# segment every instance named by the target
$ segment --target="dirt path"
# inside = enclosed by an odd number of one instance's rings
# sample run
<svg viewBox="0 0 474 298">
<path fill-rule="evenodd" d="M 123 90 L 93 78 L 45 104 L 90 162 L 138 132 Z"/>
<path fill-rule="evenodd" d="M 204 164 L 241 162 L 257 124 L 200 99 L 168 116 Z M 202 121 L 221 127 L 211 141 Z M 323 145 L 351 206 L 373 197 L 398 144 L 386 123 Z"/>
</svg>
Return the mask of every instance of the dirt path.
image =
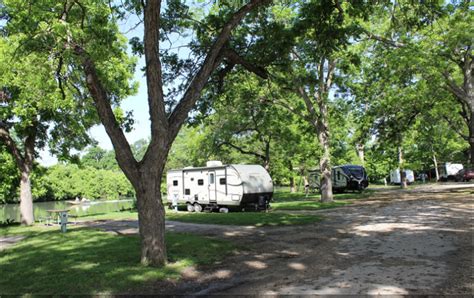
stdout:
<svg viewBox="0 0 474 298">
<path fill-rule="evenodd" d="M 24 239 L 26 237 L 24 236 L 0 236 L 0 251 Z"/>
<path fill-rule="evenodd" d="M 474 185 L 466 185 L 462 188 L 454 188 L 443 185 L 423 189 L 379 191 L 369 199 L 348 207 L 314 212 L 324 214 L 326 220 L 313 225 L 271 228 L 236 227 L 188 224 L 169 222 L 166 228 L 177 231 L 187 231 L 231 239 L 245 249 L 221 263 L 210 267 L 190 268 L 184 272 L 182 280 L 177 285 L 172 282 L 148 285 L 143 291 L 153 293 L 198 294 L 322 294 L 459 294 L 474 295 L 473 254 L 474 242 L 473 233 L 474 201 L 472 193 Z M 121 233 L 137 223 L 123 222 L 124 226 Z M 107 228 L 114 231 L 113 224 Z"/>
</svg>

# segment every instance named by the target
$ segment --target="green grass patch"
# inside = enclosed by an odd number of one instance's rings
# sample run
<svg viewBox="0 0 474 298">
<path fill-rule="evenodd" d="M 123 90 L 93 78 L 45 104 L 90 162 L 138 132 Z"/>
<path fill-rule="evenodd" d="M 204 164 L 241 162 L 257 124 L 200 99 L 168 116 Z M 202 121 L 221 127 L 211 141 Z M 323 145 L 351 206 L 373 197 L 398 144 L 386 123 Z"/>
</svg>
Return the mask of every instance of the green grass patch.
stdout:
<svg viewBox="0 0 474 298">
<path fill-rule="evenodd" d="M 184 222 L 204 224 L 240 225 L 267 226 L 297 225 L 313 223 L 321 220 L 321 217 L 314 215 L 291 214 L 256 212 L 241 212 L 219 213 L 194 213 L 180 212 L 178 213 L 168 212 L 166 216 L 167 220 L 174 220 Z"/>
<path fill-rule="evenodd" d="M 0 280 L 0 287 L 2 294 L 80 294 L 111 294 L 137 292 L 145 283 L 166 279 L 178 279 L 182 270 L 189 265 L 200 264 L 209 264 L 222 259 L 236 248 L 226 241 L 193 235 L 178 233 L 167 233 L 167 246 L 170 263 L 163 268 L 153 268 L 140 265 L 140 242 L 138 236 L 118 236 L 108 233 L 90 229 L 80 228 L 72 228 L 66 233 L 60 233 L 58 229 L 35 227 L 14 227 L 1 229 L 0 234 L 5 235 L 24 235 L 28 237 L 14 246 L 0 252 L 0 271 L 2 276 Z"/>
<path fill-rule="evenodd" d="M 299 192 L 292 193 L 288 191 L 278 191 L 274 193 L 273 200 L 275 202 L 286 202 L 301 201 L 316 200 L 320 200 L 320 194 L 310 193 L 307 196 L 305 193 Z M 375 190 L 367 189 L 360 193 L 356 192 L 340 193 L 334 195 L 334 200 L 347 199 L 358 199 L 365 198 L 371 195 Z"/>
<path fill-rule="evenodd" d="M 323 203 L 319 201 L 314 200 L 310 201 L 289 201 L 272 203 L 271 206 L 272 210 L 314 210 L 334 208 L 351 204 L 351 202 L 343 201 L 336 201 L 328 203 Z"/>
<path fill-rule="evenodd" d="M 137 211 L 132 211 L 126 210 L 128 211 L 117 211 L 106 213 L 90 214 L 78 217 L 77 220 L 79 221 L 88 220 L 86 221 L 97 220 L 136 220 L 138 219 L 138 215 Z"/>
</svg>

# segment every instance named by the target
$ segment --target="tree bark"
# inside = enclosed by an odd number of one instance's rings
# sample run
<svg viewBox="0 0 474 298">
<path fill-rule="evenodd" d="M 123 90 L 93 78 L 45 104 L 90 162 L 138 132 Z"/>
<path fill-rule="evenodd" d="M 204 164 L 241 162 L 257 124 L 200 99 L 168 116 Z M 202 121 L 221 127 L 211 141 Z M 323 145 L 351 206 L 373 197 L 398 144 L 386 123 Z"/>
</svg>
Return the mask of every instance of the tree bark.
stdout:
<svg viewBox="0 0 474 298">
<path fill-rule="evenodd" d="M 451 92 L 461 105 L 462 105 L 470 116 L 464 117 L 467 123 L 469 132 L 468 139 L 470 150 L 469 148 L 468 160 L 472 167 L 474 164 L 474 77 L 473 73 L 474 65 L 474 60 L 472 55 L 471 46 L 469 46 L 463 58 L 463 62 L 458 64 L 463 75 L 463 82 L 461 86 L 457 85 L 457 84 L 446 69 L 442 73 L 445 78 L 447 90 Z"/>
<path fill-rule="evenodd" d="M 291 160 L 289 160 L 289 164 L 290 178 L 290 193 L 294 193 L 296 192 L 296 188 L 295 181 L 293 165 Z"/>
<path fill-rule="evenodd" d="M 471 107 L 471 113 L 469 125 L 469 147 L 470 145 L 469 154 L 469 163 L 471 167 L 474 167 L 474 111 L 474 107 Z M 474 106 L 474 101 L 473 104 Z"/>
<path fill-rule="evenodd" d="M 25 225 L 30 225 L 34 224 L 33 201 L 31 186 L 30 176 L 32 169 L 34 157 L 34 151 L 35 145 L 37 124 L 35 123 L 30 127 L 28 129 L 28 135 L 25 140 L 24 145 L 24 151 L 22 155 L 17 145 L 11 136 L 7 126 L 0 122 L 0 139 L 5 145 L 14 158 L 17 166 L 21 173 L 20 186 L 20 211 L 21 223 Z"/>
<path fill-rule="evenodd" d="M 34 223 L 33 200 L 31 188 L 30 173 L 28 170 L 21 170 L 20 189 L 20 208 L 21 224 L 26 225 L 31 225 Z"/>
<path fill-rule="evenodd" d="M 403 189 L 407 188 L 407 181 L 406 174 L 404 170 L 404 166 L 403 151 L 401 146 L 400 145 L 398 149 L 399 153 L 399 165 L 400 183 L 400 187 Z"/>
<path fill-rule="evenodd" d="M 270 142 L 266 142 L 265 145 L 265 155 L 264 166 L 265 170 L 270 171 Z"/>
<path fill-rule="evenodd" d="M 332 184 L 331 175 L 330 157 L 329 138 L 329 132 L 319 132 L 318 135 L 320 142 L 323 147 L 323 155 L 320 160 L 321 180 L 320 189 L 321 187 L 321 202 L 332 202 L 333 200 Z"/>
<path fill-rule="evenodd" d="M 439 181 L 440 177 L 439 176 L 438 165 L 436 156 L 434 152 L 433 153 L 433 159 L 435 171 L 436 179 L 436 181 Z"/>
<path fill-rule="evenodd" d="M 332 77 L 335 67 L 335 61 L 328 60 L 328 69 L 326 78 L 324 81 L 324 59 L 322 59 L 319 68 L 319 81 L 320 81 L 316 99 L 319 109 L 319 114 L 318 129 L 317 129 L 319 141 L 323 148 L 323 155 L 320 161 L 320 167 L 322 180 L 321 183 L 321 202 L 332 202 L 333 200 L 331 164 L 330 159 L 330 136 L 329 125 L 328 94 L 332 83 Z"/>
<path fill-rule="evenodd" d="M 333 60 L 322 57 L 318 66 L 318 83 L 317 90 L 313 95 L 314 101 L 309 97 L 304 87 L 300 86 L 297 90 L 298 94 L 303 98 L 308 114 L 308 118 L 310 123 L 315 129 L 319 142 L 323 149 L 323 155 L 320 160 L 321 181 L 320 185 L 321 197 L 321 202 L 332 202 L 333 198 L 331 174 L 330 155 L 330 141 L 329 120 L 328 103 L 327 105 L 329 91 L 332 85 L 332 80 L 335 68 L 335 61 Z M 324 75 L 326 61 L 327 63 L 327 72 L 326 76 Z M 314 108 L 316 103 L 318 111 Z"/>
<path fill-rule="evenodd" d="M 358 156 L 363 166 L 365 163 L 365 156 L 364 145 L 362 144 L 356 144 L 356 148 Z"/>
<path fill-rule="evenodd" d="M 160 187 L 163 173 L 163 166 L 161 170 L 151 171 L 142 171 L 140 181 L 135 181 L 136 187 L 137 204 L 141 245 L 141 262 L 143 265 L 162 266 L 167 263 L 167 255 L 165 241 L 165 212 L 162 200 Z"/>
</svg>

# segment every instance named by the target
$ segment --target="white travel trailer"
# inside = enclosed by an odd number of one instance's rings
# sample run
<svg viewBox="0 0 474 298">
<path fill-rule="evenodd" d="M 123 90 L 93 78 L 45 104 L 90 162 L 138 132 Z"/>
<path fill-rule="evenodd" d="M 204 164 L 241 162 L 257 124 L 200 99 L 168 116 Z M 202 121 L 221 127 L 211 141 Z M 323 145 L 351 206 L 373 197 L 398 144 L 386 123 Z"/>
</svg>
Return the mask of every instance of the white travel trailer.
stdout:
<svg viewBox="0 0 474 298">
<path fill-rule="evenodd" d="M 390 173 L 390 183 L 393 184 L 399 184 L 401 183 L 401 179 L 400 170 L 398 169 L 394 170 L 393 169 Z M 406 179 L 407 179 L 407 183 L 413 183 L 415 180 L 414 172 L 412 170 L 406 169 L 404 170 Z"/>
<path fill-rule="evenodd" d="M 440 180 L 443 181 L 448 181 L 448 180 L 452 181 L 456 180 L 456 174 L 463 169 L 463 165 L 462 164 L 446 162 L 447 163 L 442 164 L 438 169 L 439 169 Z"/>
<path fill-rule="evenodd" d="M 231 207 L 263 209 L 267 209 L 273 194 L 273 183 L 271 178 L 267 171 L 260 165 L 240 165 L 236 164 L 228 165 L 224 165 L 219 161 L 208 161 L 205 167 L 188 167 L 183 169 L 171 170 L 167 172 L 167 198 L 170 205 L 174 203 L 182 204 L 186 204 L 188 211 L 202 212 L 203 208 L 214 209 L 226 208 Z"/>
</svg>

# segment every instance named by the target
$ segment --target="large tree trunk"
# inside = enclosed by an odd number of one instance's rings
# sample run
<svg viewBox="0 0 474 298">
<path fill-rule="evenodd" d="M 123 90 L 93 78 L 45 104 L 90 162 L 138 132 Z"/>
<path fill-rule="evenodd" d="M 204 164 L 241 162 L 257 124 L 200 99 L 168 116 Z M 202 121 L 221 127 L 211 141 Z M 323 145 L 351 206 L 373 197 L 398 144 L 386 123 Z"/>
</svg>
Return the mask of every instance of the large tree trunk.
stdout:
<svg viewBox="0 0 474 298">
<path fill-rule="evenodd" d="M 474 167 L 474 109 L 473 111 L 474 107 L 471 107 L 471 114 L 469 124 L 469 143 L 470 147 L 469 152 L 469 162 L 471 167 Z M 474 102 L 471 104 L 474 105 Z"/>
<path fill-rule="evenodd" d="M 34 222 L 33 203 L 32 190 L 31 192 L 30 170 L 22 170 L 21 174 L 20 187 L 20 208 L 21 224 L 28 225 L 32 225 Z"/>
<path fill-rule="evenodd" d="M 161 196 L 160 186 L 162 178 L 162 172 L 152 171 L 141 173 L 141 179 L 136 190 L 138 214 L 141 243 L 141 263 L 145 265 L 160 266 L 164 265 L 167 260 L 165 241 L 165 212 Z"/>
<path fill-rule="evenodd" d="M 295 193 L 296 191 L 295 180 L 293 174 L 289 174 L 291 175 L 289 179 L 290 181 L 290 193 Z"/>
<path fill-rule="evenodd" d="M 268 171 L 270 171 L 270 142 L 266 142 L 265 145 L 265 153 L 264 168 Z"/>
<path fill-rule="evenodd" d="M 23 145 L 24 149 L 24 153 L 22 154 L 19 148 L 11 136 L 8 127 L 4 125 L 3 126 L 0 120 L 0 139 L 5 145 L 14 158 L 21 175 L 20 184 L 20 211 L 21 223 L 25 225 L 31 225 L 34 223 L 33 202 L 31 187 L 30 175 L 32 170 L 33 162 L 35 154 L 34 153 L 36 134 L 37 123 L 35 121 L 32 126 L 27 129 L 28 134 Z"/>
<path fill-rule="evenodd" d="M 433 160 L 435 171 L 436 181 L 439 181 L 440 177 L 439 178 L 439 173 L 437 159 L 435 154 L 433 151 Z"/>
<path fill-rule="evenodd" d="M 315 129 L 319 142 L 323 149 L 323 155 L 320 160 L 321 182 L 320 180 L 321 200 L 323 202 L 333 202 L 333 197 L 331 176 L 330 153 L 330 138 L 329 123 L 328 100 L 329 91 L 332 85 L 332 79 L 336 65 L 334 60 L 327 59 L 322 56 L 318 68 L 318 85 L 313 95 L 314 101 L 310 99 L 304 87 L 300 86 L 297 90 L 303 99 L 312 125 Z M 319 111 L 316 111 L 314 103 L 316 103 Z M 327 70 L 327 76 L 323 75 Z"/>
<path fill-rule="evenodd" d="M 329 120 L 329 116 L 327 104 L 326 102 L 327 98 L 327 93 L 320 91 L 319 99 L 318 102 L 320 115 L 320 119 L 318 127 L 318 137 L 319 141 L 323 148 L 323 155 L 320 160 L 321 182 L 321 202 L 332 202 L 333 200 L 332 182 L 331 177 L 330 150 L 330 143 Z"/>
<path fill-rule="evenodd" d="M 289 177 L 290 183 L 290 191 L 291 193 L 295 193 L 296 191 L 295 178 L 294 180 L 293 166 L 291 161 L 290 159 L 289 163 L 290 179 Z"/>
<path fill-rule="evenodd" d="M 403 151 L 400 145 L 398 149 L 399 153 L 399 167 L 400 181 L 400 185 L 402 189 L 407 188 L 407 179 L 406 174 L 404 170 L 404 166 Z"/>
<path fill-rule="evenodd" d="M 443 75 L 445 77 L 448 89 L 455 97 L 463 107 L 463 116 L 468 126 L 468 140 L 470 148 L 468 160 L 472 167 L 474 164 L 474 76 L 472 72 L 474 68 L 474 61 L 471 47 L 468 48 L 471 50 L 467 50 L 463 58 L 463 62 L 457 64 L 463 75 L 463 82 L 461 86 L 457 85 L 448 70 L 444 70 Z"/>
<path fill-rule="evenodd" d="M 329 147 L 328 143 L 323 145 L 324 151 L 323 155 L 320 160 L 321 182 L 320 186 L 321 192 L 321 201 L 324 202 L 332 202 L 333 200 L 332 184 L 331 175 L 330 159 L 329 152 Z"/>
<path fill-rule="evenodd" d="M 363 144 L 356 144 L 356 148 L 358 156 L 363 166 L 365 163 L 365 149 Z"/>
<path fill-rule="evenodd" d="M 323 148 L 323 155 L 320 160 L 321 182 L 320 186 L 321 190 L 321 202 L 332 202 L 333 200 L 332 182 L 331 178 L 330 151 L 330 140 L 328 115 L 328 111 L 327 106 L 323 98 L 319 101 L 320 118 L 318 133 L 318 137 L 319 141 Z"/>
</svg>

